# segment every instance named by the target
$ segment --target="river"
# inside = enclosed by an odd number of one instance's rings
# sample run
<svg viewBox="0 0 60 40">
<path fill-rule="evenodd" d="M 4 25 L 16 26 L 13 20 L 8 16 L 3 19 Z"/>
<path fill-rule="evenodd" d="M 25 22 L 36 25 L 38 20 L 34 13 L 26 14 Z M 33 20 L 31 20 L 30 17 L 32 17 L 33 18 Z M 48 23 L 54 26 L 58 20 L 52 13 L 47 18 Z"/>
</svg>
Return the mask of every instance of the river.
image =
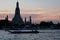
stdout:
<svg viewBox="0 0 60 40">
<path fill-rule="evenodd" d="M 24 33 L 26 34 L 21 33 L 23 34 L 12 34 L 6 31 L 2 30 L 0 30 L 0 40 L 60 40 L 60 30 L 37 30 L 41 33 L 34 34 L 30 33 L 28 34 Z"/>
</svg>

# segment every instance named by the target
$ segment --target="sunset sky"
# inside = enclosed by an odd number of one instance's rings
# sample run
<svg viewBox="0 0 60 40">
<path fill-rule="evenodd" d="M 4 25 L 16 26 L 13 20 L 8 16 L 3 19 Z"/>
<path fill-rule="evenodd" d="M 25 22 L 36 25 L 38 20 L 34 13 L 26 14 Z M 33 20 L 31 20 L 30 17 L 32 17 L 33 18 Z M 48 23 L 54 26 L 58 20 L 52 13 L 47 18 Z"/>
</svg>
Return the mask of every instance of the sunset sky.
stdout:
<svg viewBox="0 0 60 40">
<path fill-rule="evenodd" d="M 32 21 L 38 23 L 42 21 L 54 21 L 52 22 L 56 23 L 60 22 L 60 0 L 18 0 L 19 2 L 20 9 L 22 18 L 24 19 L 26 16 L 28 20 L 29 16 L 32 16 Z M 0 20 L 6 17 L 6 15 L 8 15 L 10 20 L 15 16 L 13 16 L 15 13 L 16 4 L 17 0 L 0 0 Z"/>
</svg>

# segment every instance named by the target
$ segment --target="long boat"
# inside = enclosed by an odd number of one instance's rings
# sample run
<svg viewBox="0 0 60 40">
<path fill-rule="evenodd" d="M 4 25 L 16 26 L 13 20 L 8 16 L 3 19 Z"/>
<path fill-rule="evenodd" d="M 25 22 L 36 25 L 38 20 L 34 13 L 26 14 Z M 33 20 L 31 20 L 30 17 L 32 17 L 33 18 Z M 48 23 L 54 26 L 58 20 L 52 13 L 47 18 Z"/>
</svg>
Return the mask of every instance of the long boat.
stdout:
<svg viewBox="0 0 60 40">
<path fill-rule="evenodd" d="M 15 34 L 24 33 L 39 33 L 39 31 L 26 31 L 14 30 L 9 30 L 8 32 Z"/>
</svg>

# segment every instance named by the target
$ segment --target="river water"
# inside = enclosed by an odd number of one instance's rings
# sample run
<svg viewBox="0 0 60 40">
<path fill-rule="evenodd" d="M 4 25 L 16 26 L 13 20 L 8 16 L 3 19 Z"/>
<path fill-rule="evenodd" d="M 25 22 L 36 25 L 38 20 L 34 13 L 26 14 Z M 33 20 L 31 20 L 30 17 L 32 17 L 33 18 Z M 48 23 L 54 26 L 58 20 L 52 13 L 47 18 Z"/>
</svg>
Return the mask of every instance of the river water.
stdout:
<svg viewBox="0 0 60 40">
<path fill-rule="evenodd" d="M 60 40 L 60 30 L 39 30 L 40 33 L 35 34 L 29 33 L 31 34 L 22 34 L 24 33 L 20 34 L 12 34 L 6 31 L 2 30 L 0 30 L 0 40 Z"/>
</svg>

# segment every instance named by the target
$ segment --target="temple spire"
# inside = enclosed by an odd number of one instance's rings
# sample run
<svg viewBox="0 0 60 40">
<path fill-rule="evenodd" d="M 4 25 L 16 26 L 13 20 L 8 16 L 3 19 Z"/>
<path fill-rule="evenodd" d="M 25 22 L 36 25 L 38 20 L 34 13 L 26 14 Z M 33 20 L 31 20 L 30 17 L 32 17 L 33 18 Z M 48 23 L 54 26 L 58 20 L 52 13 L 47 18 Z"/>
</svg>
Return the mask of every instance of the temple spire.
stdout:
<svg viewBox="0 0 60 40">
<path fill-rule="evenodd" d="M 17 0 L 16 6 L 14 18 L 12 19 L 12 23 L 15 24 L 19 24 L 20 25 L 24 24 L 23 20 L 20 14 L 19 2 Z"/>
<path fill-rule="evenodd" d="M 19 2 L 17 0 L 16 7 L 19 8 Z"/>
<path fill-rule="evenodd" d="M 8 21 L 8 14 L 5 19 L 6 20 Z"/>
</svg>

